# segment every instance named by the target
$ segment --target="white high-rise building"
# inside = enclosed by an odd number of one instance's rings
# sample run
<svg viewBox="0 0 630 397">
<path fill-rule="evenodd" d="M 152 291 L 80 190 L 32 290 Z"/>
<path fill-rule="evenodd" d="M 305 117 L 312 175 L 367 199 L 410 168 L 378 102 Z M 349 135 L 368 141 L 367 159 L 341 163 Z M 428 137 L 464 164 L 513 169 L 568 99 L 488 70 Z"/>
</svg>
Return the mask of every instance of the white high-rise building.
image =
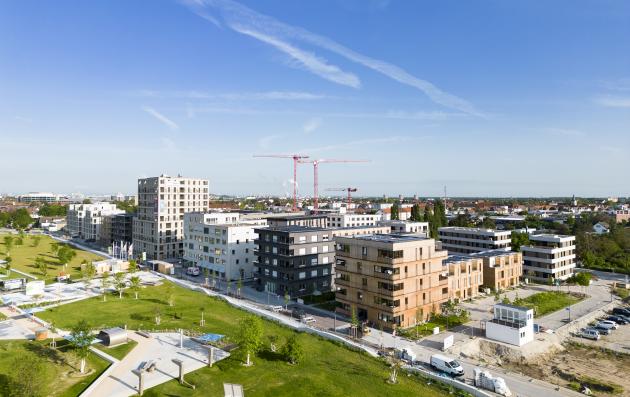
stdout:
<svg viewBox="0 0 630 397">
<path fill-rule="evenodd" d="M 344 213 L 332 213 L 328 215 L 328 227 L 350 227 L 371 226 L 375 226 L 377 222 L 381 220 L 382 216 L 375 214 L 366 214 Z"/>
<path fill-rule="evenodd" d="M 511 244 L 511 231 L 502 231 L 491 229 L 460 227 L 440 227 L 438 230 L 439 239 L 442 243 L 442 247 L 450 253 L 466 253 L 464 254 L 500 249 L 510 250 Z"/>
<path fill-rule="evenodd" d="M 108 202 L 98 202 L 89 204 L 75 204 L 69 205 L 66 217 L 67 224 L 66 229 L 71 236 L 81 238 L 85 240 L 96 240 L 100 238 L 101 230 L 100 230 L 103 223 L 103 218 L 112 215 L 125 214 L 124 210 L 117 209 L 116 205 Z"/>
<path fill-rule="evenodd" d="M 134 255 L 138 256 L 145 252 L 147 260 L 175 260 L 183 257 L 184 221 L 184 214 L 191 212 L 204 212 L 208 207 L 209 181 L 205 179 L 179 177 L 170 177 L 166 175 L 155 177 L 138 179 L 138 205 L 137 216 L 134 220 L 133 229 L 133 241 Z"/>
<path fill-rule="evenodd" d="M 254 277 L 256 257 L 254 253 L 255 246 L 254 241 L 258 236 L 254 229 L 266 226 L 267 221 L 263 219 L 241 220 L 239 213 L 189 213 L 184 215 L 184 259 L 201 268 L 209 269 L 211 273 L 224 280 L 252 279 Z"/>
<path fill-rule="evenodd" d="M 576 255 L 575 236 L 570 236 L 546 234 L 532 235 L 529 237 L 530 243 L 528 246 L 522 246 L 521 250 L 523 254 L 523 277 L 544 282 L 552 282 L 556 279 L 565 280 L 573 275 L 576 266 L 575 261 Z"/>
</svg>

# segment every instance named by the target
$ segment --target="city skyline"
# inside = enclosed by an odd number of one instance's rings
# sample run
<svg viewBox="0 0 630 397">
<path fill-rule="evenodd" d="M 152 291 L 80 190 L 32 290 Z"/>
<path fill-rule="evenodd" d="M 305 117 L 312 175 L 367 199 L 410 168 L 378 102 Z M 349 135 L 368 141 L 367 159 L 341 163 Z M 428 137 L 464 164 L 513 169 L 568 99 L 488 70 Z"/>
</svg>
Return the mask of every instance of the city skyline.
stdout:
<svg viewBox="0 0 630 397">
<path fill-rule="evenodd" d="M 630 158 L 630 49 L 629 4 L 611 1 L 604 6 L 587 2 L 528 3 L 505 5 L 498 2 L 442 3 L 344 0 L 297 4 L 274 1 L 164 1 L 147 3 L 17 2 L 0 4 L 0 34 L 7 38 L 0 47 L 0 125 L 2 193 L 37 191 L 100 193 L 135 191 L 138 178 L 167 174 L 209 179 L 212 194 L 267 194 L 283 196 L 291 192 L 291 160 L 255 159 L 253 154 L 298 152 L 317 158 L 371 159 L 367 164 L 328 164 L 320 169 L 320 188 L 357 186 L 357 196 L 404 195 L 441 196 L 446 184 L 449 196 L 541 197 L 546 196 L 629 196 L 626 159 Z M 306 163 L 299 168 L 299 195 L 312 196 L 312 167 Z"/>
</svg>

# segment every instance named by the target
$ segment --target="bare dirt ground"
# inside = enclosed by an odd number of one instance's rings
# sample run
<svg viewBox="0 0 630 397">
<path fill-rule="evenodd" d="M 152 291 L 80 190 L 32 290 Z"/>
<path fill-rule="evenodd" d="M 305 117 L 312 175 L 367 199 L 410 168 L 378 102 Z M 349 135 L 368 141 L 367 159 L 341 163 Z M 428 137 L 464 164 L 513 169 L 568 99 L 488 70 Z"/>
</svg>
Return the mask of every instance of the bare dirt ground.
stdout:
<svg viewBox="0 0 630 397">
<path fill-rule="evenodd" d="M 630 378 L 628 374 L 630 370 L 630 355 L 605 350 L 575 342 L 565 345 L 566 350 L 549 356 L 537 363 L 524 364 L 516 363 L 504 363 L 503 367 L 522 373 L 527 376 L 563 386 L 576 389 L 581 384 L 587 383 L 595 396 L 630 396 Z"/>
</svg>

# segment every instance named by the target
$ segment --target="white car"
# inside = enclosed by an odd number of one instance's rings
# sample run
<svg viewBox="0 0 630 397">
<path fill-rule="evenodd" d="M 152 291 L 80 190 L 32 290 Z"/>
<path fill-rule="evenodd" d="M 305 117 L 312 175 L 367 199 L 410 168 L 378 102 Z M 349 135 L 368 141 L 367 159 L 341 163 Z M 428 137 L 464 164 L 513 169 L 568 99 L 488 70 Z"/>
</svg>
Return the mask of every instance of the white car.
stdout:
<svg viewBox="0 0 630 397">
<path fill-rule="evenodd" d="M 618 329 L 618 324 L 612 321 L 608 320 L 602 320 L 598 322 L 596 326 L 599 328 L 612 329 Z"/>
<path fill-rule="evenodd" d="M 593 329 L 588 328 L 583 330 L 579 333 L 581 337 L 594 340 L 599 340 L 600 336 L 599 332 Z"/>
</svg>

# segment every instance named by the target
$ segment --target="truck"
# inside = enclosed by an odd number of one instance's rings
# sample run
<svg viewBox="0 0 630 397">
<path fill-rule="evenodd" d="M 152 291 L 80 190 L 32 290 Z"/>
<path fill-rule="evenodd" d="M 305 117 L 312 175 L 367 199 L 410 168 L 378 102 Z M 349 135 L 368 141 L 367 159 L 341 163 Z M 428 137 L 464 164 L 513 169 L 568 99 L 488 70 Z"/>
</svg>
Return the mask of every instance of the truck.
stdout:
<svg viewBox="0 0 630 397">
<path fill-rule="evenodd" d="M 484 389 L 489 390 L 498 394 L 506 397 L 510 397 L 512 394 L 506 384 L 504 379 L 500 377 L 495 377 L 490 374 L 487 370 L 483 370 L 479 368 L 474 368 L 474 382 L 475 386 Z"/>
<path fill-rule="evenodd" d="M 430 357 L 430 363 L 431 367 L 439 371 L 456 377 L 464 375 L 464 370 L 460 363 L 454 359 L 440 354 L 435 354 Z"/>
</svg>

